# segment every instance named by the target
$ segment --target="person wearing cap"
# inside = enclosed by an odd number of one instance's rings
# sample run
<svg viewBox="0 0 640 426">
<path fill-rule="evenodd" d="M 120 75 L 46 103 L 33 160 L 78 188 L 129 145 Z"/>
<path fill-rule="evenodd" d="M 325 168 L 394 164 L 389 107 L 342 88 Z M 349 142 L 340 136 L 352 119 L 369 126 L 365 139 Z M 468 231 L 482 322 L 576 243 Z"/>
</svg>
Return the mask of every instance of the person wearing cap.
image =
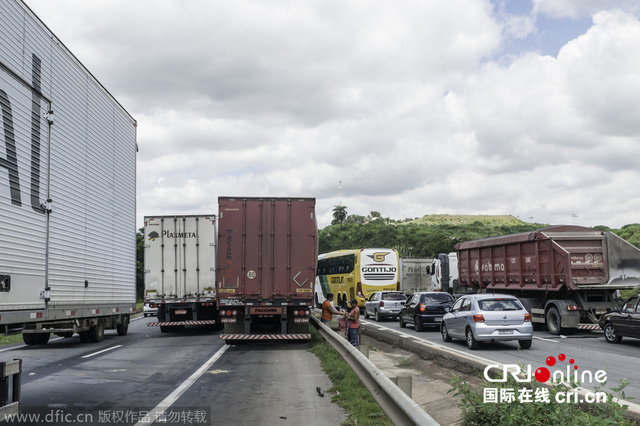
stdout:
<svg viewBox="0 0 640 426">
<path fill-rule="evenodd" d="M 328 293 L 325 300 L 322 304 L 322 308 L 321 323 L 329 323 L 333 320 L 333 315 L 340 315 L 341 313 L 334 307 L 332 303 L 333 299 L 333 293 Z"/>
<path fill-rule="evenodd" d="M 358 337 L 359 321 L 360 311 L 358 307 L 358 303 L 356 299 L 352 299 L 350 303 L 352 309 L 351 310 L 348 315 L 347 337 L 350 343 L 355 347 L 359 347 Z"/>
</svg>

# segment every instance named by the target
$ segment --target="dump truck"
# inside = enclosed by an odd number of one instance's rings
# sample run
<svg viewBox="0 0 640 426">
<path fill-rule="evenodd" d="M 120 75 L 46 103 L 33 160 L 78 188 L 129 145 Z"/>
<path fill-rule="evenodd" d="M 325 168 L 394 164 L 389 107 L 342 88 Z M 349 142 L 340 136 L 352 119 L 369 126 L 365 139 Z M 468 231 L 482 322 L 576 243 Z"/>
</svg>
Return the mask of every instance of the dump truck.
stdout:
<svg viewBox="0 0 640 426">
<path fill-rule="evenodd" d="M 557 335 L 581 329 L 598 329 L 599 317 L 616 305 L 617 291 L 635 288 L 640 285 L 640 249 L 612 233 L 579 226 L 554 226 L 541 230 L 475 240 L 456 244 L 460 292 L 486 292 L 512 294 L 519 298 L 531 314 L 534 326 L 546 325 L 550 332 Z"/>
<path fill-rule="evenodd" d="M 24 341 L 27 345 L 46 344 L 52 333 L 66 338 L 78 333 L 82 342 L 100 342 L 106 329 L 116 329 L 119 336 L 127 333 L 131 313 L 135 312 L 136 290 L 136 121 L 29 8 L 22 0 L 0 2 L 0 162 L 0 328 L 21 327 Z"/>
<path fill-rule="evenodd" d="M 144 221 L 145 302 L 157 308 L 157 322 L 147 322 L 147 326 L 158 326 L 163 333 L 182 330 L 185 326 L 205 325 L 215 328 L 219 323 L 215 286 L 217 234 L 216 229 L 216 214 L 200 215 L 145 216 Z"/>
<path fill-rule="evenodd" d="M 309 323 L 310 311 L 313 305 L 313 293 L 316 274 L 318 239 L 314 198 L 267 198 L 245 197 L 219 197 L 218 257 L 217 266 L 217 304 L 224 330 L 219 337 L 227 343 L 242 340 L 310 340 Z"/>
</svg>

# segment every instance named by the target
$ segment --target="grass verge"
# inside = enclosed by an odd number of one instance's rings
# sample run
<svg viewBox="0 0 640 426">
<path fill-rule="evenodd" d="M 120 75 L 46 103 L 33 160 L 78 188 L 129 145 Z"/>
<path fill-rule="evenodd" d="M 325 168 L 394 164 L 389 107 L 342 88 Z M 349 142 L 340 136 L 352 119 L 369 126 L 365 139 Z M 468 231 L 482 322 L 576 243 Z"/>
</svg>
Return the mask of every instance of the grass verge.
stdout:
<svg viewBox="0 0 640 426">
<path fill-rule="evenodd" d="M 342 425 L 365 425 L 369 426 L 380 425 L 392 425 L 392 423 L 366 388 L 360 382 L 358 377 L 333 347 L 324 341 L 321 335 L 314 328 L 310 326 L 312 337 L 309 350 L 320 358 L 322 368 L 328 375 L 333 384 L 332 388 L 326 391 L 334 394 L 332 400 L 347 411 L 348 417 Z"/>
</svg>

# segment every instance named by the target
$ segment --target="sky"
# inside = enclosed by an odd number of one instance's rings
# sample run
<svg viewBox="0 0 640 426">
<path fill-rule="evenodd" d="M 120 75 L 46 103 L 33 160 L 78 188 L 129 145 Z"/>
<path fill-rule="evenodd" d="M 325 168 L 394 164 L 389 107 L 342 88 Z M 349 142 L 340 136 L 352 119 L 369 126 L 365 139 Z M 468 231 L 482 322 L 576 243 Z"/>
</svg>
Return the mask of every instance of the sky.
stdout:
<svg viewBox="0 0 640 426">
<path fill-rule="evenodd" d="M 366 215 L 373 210 L 398 221 L 433 214 L 514 215 L 525 222 L 620 227 L 640 220 L 640 0 L 410 0 L 398 3 L 381 0 L 272 0 L 268 2 L 241 0 L 24 0 L 39 17 L 137 121 L 137 227 L 143 227 L 143 216 L 217 213 L 217 196 L 315 197 L 319 228 L 330 225 L 334 206 L 345 205 L 349 214 Z"/>
</svg>

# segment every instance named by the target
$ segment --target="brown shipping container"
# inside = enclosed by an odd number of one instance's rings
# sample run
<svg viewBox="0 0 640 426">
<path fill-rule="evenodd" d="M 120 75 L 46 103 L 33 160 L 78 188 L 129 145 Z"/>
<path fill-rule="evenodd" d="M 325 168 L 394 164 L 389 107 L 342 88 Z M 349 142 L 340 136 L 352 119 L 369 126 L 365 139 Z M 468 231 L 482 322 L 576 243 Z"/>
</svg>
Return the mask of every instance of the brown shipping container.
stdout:
<svg viewBox="0 0 640 426">
<path fill-rule="evenodd" d="M 217 298 L 222 299 L 241 299 L 245 302 L 255 305 L 268 305 L 272 303 L 279 305 L 283 302 L 289 302 L 295 305 L 311 303 L 313 292 L 317 259 L 317 229 L 314 198 L 258 198 L 220 197 L 218 201 L 219 205 Z"/>
</svg>

